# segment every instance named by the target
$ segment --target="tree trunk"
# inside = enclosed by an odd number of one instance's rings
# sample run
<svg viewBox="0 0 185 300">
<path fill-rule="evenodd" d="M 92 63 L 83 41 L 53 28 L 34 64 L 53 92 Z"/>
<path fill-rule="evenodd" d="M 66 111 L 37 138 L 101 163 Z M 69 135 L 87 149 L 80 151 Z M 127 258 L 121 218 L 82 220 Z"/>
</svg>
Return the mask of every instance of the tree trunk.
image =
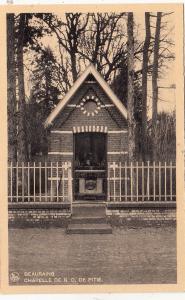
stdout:
<svg viewBox="0 0 185 300">
<path fill-rule="evenodd" d="M 23 54 L 24 35 L 25 27 L 25 14 L 20 14 L 17 45 L 17 59 L 18 79 L 18 93 L 19 97 L 18 106 L 18 161 L 24 162 L 28 160 L 27 140 L 26 137 L 26 123 L 25 112 L 26 114 L 25 105 L 25 94 L 24 79 L 24 75 Z"/>
<path fill-rule="evenodd" d="M 8 111 L 8 161 L 11 162 L 15 163 L 17 159 L 17 134 L 16 123 L 17 125 L 16 118 L 16 85 L 15 64 L 15 33 L 14 14 L 7 14 L 7 93 L 8 103 L 7 107 Z"/>
<path fill-rule="evenodd" d="M 16 108 L 16 81 L 15 58 L 15 33 L 14 14 L 7 14 L 7 106 L 8 128 L 8 163 L 12 162 L 13 166 L 15 166 L 17 159 L 17 131 Z M 16 185 L 16 170 L 12 168 L 12 175 L 11 179 L 9 178 L 8 193 L 9 193 L 11 188 L 13 193 L 15 193 Z M 10 187 L 10 180 L 11 182 L 12 186 Z"/>
<path fill-rule="evenodd" d="M 77 74 L 76 59 L 76 53 L 75 52 L 71 54 L 71 65 L 73 80 L 73 84 L 76 80 L 77 78 Z"/>
<path fill-rule="evenodd" d="M 161 21 L 162 13 L 158 11 L 157 15 L 156 28 L 154 44 L 154 56 L 152 74 L 152 133 L 153 153 L 153 158 L 154 162 L 157 158 L 156 147 L 155 131 L 157 123 L 157 114 L 158 94 L 158 87 L 157 83 L 158 75 L 158 67 L 159 53 L 160 35 L 161 25 Z"/>
<path fill-rule="evenodd" d="M 148 54 L 149 49 L 151 36 L 150 27 L 150 14 L 151 13 L 147 12 L 145 14 L 145 27 L 146 33 L 144 45 L 143 50 L 143 57 L 142 76 L 142 153 L 144 162 L 146 160 L 147 146 L 147 80 L 148 68 L 149 52 Z"/>
<path fill-rule="evenodd" d="M 135 149 L 135 135 L 136 125 L 134 115 L 134 64 L 134 48 L 133 27 L 133 13 L 128 13 L 127 31 L 128 35 L 127 49 L 128 51 L 127 55 L 128 73 L 128 98 L 127 102 L 128 118 L 128 149 L 129 161 L 131 162 L 135 160 L 135 154 L 136 156 Z"/>
</svg>

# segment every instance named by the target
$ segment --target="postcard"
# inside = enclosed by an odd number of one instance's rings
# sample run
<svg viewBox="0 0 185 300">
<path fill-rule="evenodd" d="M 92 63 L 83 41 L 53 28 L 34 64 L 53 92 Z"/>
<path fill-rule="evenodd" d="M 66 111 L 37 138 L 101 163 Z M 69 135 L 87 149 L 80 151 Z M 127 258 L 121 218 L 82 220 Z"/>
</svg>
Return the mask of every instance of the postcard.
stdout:
<svg viewBox="0 0 185 300">
<path fill-rule="evenodd" d="M 48 5 L 9 5 L 0 7 L 1 67 L 1 175 L 1 288 L 3 292 L 75 292 L 180 291 L 184 290 L 185 284 L 184 231 L 185 227 L 184 180 L 184 100 L 183 57 L 183 4 L 160 4 Z"/>
</svg>

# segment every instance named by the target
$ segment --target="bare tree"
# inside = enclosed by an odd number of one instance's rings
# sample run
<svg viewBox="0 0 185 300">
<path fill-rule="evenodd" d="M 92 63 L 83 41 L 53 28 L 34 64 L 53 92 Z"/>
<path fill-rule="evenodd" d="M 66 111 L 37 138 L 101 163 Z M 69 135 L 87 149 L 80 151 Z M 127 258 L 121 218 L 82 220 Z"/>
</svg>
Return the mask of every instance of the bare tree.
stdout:
<svg viewBox="0 0 185 300">
<path fill-rule="evenodd" d="M 158 94 L 158 86 L 157 82 L 158 78 L 158 69 L 159 57 L 160 41 L 161 21 L 162 13 L 160 12 L 157 13 L 156 27 L 154 43 L 154 53 L 152 75 L 152 120 L 153 138 L 152 136 L 153 142 L 153 159 L 155 162 L 156 158 L 156 145 L 155 132 L 155 128 L 157 121 L 157 114 Z"/>
<path fill-rule="evenodd" d="M 64 68 L 63 60 L 63 56 L 66 56 L 70 58 L 70 65 L 72 77 L 72 81 L 74 82 L 77 78 L 78 74 L 78 61 L 77 57 L 80 38 L 82 33 L 85 29 L 87 25 L 89 17 L 89 14 L 85 15 L 85 16 L 80 13 L 66 13 L 66 21 L 61 21 L 57 16 L 53 15 L 52 15 L 48 18 L 44 18 L 43 20 L 46 25 L 50 28 L 51 32 L 55 33 L 57 37 L 59 45 L 59 51 L 60 51 L 62 67 Z"/>
<path fill-rule="evenodd" d="M 109 81 L 112 75 L 114 76 L 117 69 L 120 65 L 123 60 L 126 61 L 126 37 L 124 25 L 125 24 L 124 19 L 125 13 L 115 14 L 117 13 L 98 13 L 96 14 L 92 14 L 90 20 L 91 24 L 90 29 L 83 32 L 84 36 L 83 42 L 83 46 L 81 49 L 80 54 L 95 65 L 98 71 L 103 74 L 105 80 Z"/>
<path fill-rule="evenodd" d="M 148 71 L 149 53 L 150 41 L 151 37 L 150 24 L 150 14 L 151 13 L 147 12 L 145 14 L 145 32 L 146 32 L 144 44 L 143 49 L 143 55 L 142 74 L 142 150 L 143 158 L 145 161 L 146 153 L 146 148 L 147 142 L 146 144 L 147 128 L 147 83 Z"/>
<path fill-rule="evenodd" d="M 60 74 L 65 76 L 67 68 L 68 70 L 68 74 L 67 85 L 71 86 L 76 79 L 78 75 L 89 63 L 93 63 L 106 80 L 110 80 L 110 79 L 116 71 L 123 59 L 126 61 L 126 37 L 124 29 L 124 13 L 119 14 L 111 13 L 84 14 L 78 13 L 73 14 L 67 12 L 65 21 L 61 21 L 58 17 L 53 15 L 50 19 L 45 18 L 44 21 L 53 34 L 54 32 L 58 40 L 60 56 L 61 56 L 60 65 Z M 70 72 L 72 76 L 71 82 L 69 82 Z"/>
<path fill-rule="evenodd" d="M 23 50 L 24 40 L 26 21 L 26 15 L 24 14 L 20 14 L 19 20 L 19 24 L 17 42 L 17 58 L 18 88 L 18 160 L 23 162 L 28 160 L 27 142 L 26 135 L 26 129 L 25 110 L 25 96 L 24 77 L 24 73 L 23 54 Z"/>
<path fill-rule="evenodd" d="M 136 124 L 134 116 L 134 48 L 133 27 L 133 13 L 131 12 L 129 13 L 128 14 L 127 31 L 128 37 L 127 55 L 128 73 L 128 97 L 127 101 L 128 117 L 128 146 L 129 160 L 134 162 L 135 158 L 135 146 L 136 148 L 135 141 L 135 136 Z"/>
<path fill-rule="evenodd" d="M 7 14 L 7 85 L 8 107 L 8 160 L 11 162 L 16 162 L 17 158 L 17 134 L 16 123 L 17 125 L 16 118 L 16 82 L 15 61 L 15 33 L 14 14 Z"/>
</svg>

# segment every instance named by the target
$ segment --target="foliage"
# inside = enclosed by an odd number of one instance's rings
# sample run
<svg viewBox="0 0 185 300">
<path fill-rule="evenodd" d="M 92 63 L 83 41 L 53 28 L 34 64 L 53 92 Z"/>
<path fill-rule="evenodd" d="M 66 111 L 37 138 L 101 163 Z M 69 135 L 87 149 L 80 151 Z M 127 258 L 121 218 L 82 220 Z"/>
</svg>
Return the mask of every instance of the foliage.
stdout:
<svg viewBox="0 0 185 300">
<path fill-rule="evenodd" d="M 127 83 L 128 79 L 128 72 L 127 65 L 125 62 L 125 64 L 121 69 L 120 67 L 119 72 L 118 74 L 113 81 L 111 85 L 112 90 L 113 90 L 119 99 L 121 100 L 125 107 L 127 107 L 127 103 L 128 87 Z M 142 96 L 141 85 L 138 79 L 136 74 L 134 77 L 134 114 L 136 122 L 139 124 L 141 123 L 141 118 L 142 100 Z"/>
<path fill-rule="evenodd" d="M 176 157 L 176 122 L 175 113 L 169 114 L 170 113 L 160 112 L 157 117 L 157 121 L 154 128 L 154 137 L 156 145 L 156 160 L 161 161 L 175 161 Z M 149 157 L 153 157 L 152 156 L 153 137 L 151 129 L 151 125 L 149 122 L 148 131 L 148 135 L 146 148 L 147 148 Z"/>
<path fill-rule="evenodd" d="M 26 112 L 27 124 L 26 122 L 27 130 L 27 138 L 29 146 L 29 155 L 31 160 L 37 155 L 46 155 L 47 153 L 48 148 L 47 133 L 43 125 L 43 123 L 45 119 L 45 110 L 43 106 L 37 103 L 30 103 L 26 105 Z"/>
<path fill-rule="evenodd" d="M 34 62 L 34 69 L 31 80 L 32 85 L 29 103 L 27 104 L 28 110 L 28 129 L 29 134 L 31 149 L 31 155 L 33 156 L 37 153 L 41 152 L 46 154 L 47 148 L 47 142 L 46 131 L 43 127 L 43 124 L 46 118 L 59 101 L 60 91 L 56 85 L 55 75 L 56 69 L 56 61 L 52 51 L 49 47 L 42 50 L 41 54 L 39 54 Z"/>
<path fill-rule="evenodd" d="M 35 61 L 33 63 L 34 65 L 34 69 L 32 73 L 31 81 L 32 85 L 31 90 L 30 102 L 35 103 L 44 103 L 41 105 L 46 108 L 45 114 L 46 113 L 45 117 L 47 116 L 56 105 L 58 102 L 58 98 L 60 94 L 60 91 L 56 84 L 55 76 L 56 70 L 56 60 L 53 54 L 53 53 L 49 47 L 48 47 L 44 49 L 43 48 L 41 54 L 38 54 Z"/>
</svg>

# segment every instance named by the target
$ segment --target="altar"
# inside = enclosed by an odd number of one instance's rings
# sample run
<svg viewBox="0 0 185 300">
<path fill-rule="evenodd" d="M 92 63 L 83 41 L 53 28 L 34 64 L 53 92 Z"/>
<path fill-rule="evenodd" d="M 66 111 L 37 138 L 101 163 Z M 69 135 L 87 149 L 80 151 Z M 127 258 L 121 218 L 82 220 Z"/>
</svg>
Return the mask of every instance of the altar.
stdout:
<svg viewBox="0 0 185 300">
<path fill-rule="evenodd" d="M 75 198 L 80 200 L 83 199 L 105 199 L 106 193 L 106 179 L 107 167 L 106 144 L 106 133 L 79 133 L 75 135 L 74 142 L 75 153 L 74 158 L 74 177 L 75 181 L 74 185 L 75 193 Z"/>
</svg>

